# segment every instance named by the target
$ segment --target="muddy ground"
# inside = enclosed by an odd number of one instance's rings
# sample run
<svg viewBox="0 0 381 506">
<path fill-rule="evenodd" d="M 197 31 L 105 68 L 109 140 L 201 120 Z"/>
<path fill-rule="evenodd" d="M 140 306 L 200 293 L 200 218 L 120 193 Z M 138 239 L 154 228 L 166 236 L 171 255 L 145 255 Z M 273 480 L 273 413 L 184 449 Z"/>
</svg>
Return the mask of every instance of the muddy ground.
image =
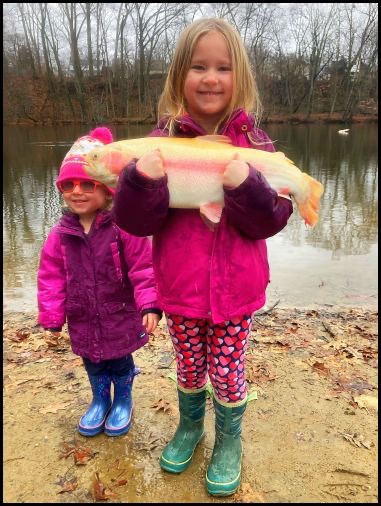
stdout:
<svg viewBox="0 0 381 506">
<path fill-rule="evenodd" d="M 377 353 L 377 329 L 378 315 L 375 311 L 324 306 L 313 310 L 301 310 L 276 307 L 255 317 L 246 361 L 249 392 L 257 391 L 257 397 L 248 404 L 243 425 L 244 452 L 241 487 L 233 497 L 217 499 L 208 495 L 204 487 L 204 477 L 214 440 L 214 416 L 210 398 L 207 406 L 206 437 L 196 451 L 192 466 L 181 475 L 171 475 L 160 470 L 158 463 L 161 450 L 174 432 L 178 417 L 175 383 L 167 376 L 175 372 L 174 356 L 164 320 L 152 336 L 149 344 L 135 354 L 135 362 L 143 371 L 135 380 L 133 391 L 135 406 L 132 428 L 126 436 L 111 438 L 102 434 L 87 439 L 76 432 L 76 425 L 91 399 L 91 392 L 81 360 L 72 353 L 65 332 L 59 342 L 46 342 L 33 314 L 9 313 L 4 315 L 4 407 L 3 500 L 7 503 L 85 503 L 89 502 L 176 503 L 251 502 L 287 503 L 376 503 L 378 493 L 377 470 Z"/>
</svg>

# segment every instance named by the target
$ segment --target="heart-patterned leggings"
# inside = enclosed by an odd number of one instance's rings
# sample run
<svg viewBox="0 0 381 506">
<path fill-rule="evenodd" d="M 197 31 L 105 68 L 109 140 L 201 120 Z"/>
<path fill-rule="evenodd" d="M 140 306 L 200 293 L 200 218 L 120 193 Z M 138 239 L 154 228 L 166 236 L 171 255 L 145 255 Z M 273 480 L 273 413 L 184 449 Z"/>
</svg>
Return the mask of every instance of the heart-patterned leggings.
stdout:
<svg viewBox="0 0 381 506">
<path fill-rule="evenodd" d="M 228 403 L 234 403 L 244 399 L 247 393 L 244 368 L 245 367 L 244 358 L 247 347 L 252 318 L 251 315 L 245 315 L 231 320 L 216 324 L 206 319 L 190 319 L 182 316 L 166 314 L 168 328 L 176 352 L 177 378 L 178 384 L 185 389 L 195 389 L 202 388 L 206 383 L 208 374 L 216 396 L 222 401 Z"/>
</svg>

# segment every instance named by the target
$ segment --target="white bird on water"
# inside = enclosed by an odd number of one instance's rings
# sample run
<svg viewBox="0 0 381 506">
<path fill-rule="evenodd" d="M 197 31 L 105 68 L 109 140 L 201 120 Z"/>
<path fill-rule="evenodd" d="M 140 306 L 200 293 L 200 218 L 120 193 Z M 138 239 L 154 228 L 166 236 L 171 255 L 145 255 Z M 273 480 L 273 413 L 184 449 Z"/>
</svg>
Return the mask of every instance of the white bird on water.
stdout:
<svg viewBox="0 0 381 506">
<path fill-rule="evenodd" d="M 344 135 L 348 135 L 350 129 L 349 128 L 347 129 L 343 129 L 338 131 L 339 134 Z"/>
</svg>

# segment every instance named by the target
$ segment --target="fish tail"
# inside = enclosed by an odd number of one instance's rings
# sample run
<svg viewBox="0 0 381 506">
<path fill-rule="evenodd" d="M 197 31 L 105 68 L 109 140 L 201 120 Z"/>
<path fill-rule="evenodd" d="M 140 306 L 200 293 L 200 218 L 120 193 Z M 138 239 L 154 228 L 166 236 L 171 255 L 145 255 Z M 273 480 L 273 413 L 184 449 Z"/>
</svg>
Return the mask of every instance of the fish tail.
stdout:
<svg viewBox="0 0 381 506">
<path fill-rule="evenodd" d="M 308 189 L 308 197 L 302 202 L 296 201 L 299 212 L 303 218 L 306 224 L 311 226 L 311 227 L 315 226 L 318 221 L 318 214 L 320 202 L 320 199 L 323 193 L 324 189 L 323 185 L 311 176 L 304 174 L 304 179 Z"/>
</svg>

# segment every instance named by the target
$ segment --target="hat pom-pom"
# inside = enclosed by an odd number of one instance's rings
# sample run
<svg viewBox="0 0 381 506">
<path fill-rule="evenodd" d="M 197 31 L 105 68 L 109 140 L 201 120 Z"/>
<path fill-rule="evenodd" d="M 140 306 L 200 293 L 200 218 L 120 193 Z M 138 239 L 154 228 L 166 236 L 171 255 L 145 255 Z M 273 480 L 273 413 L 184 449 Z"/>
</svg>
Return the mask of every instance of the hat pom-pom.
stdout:
<svg viewBox="0 0 381 506">
<path fill-rule="evenodd" d="M 113 142 L 113 138 L 112 133 L 107 127 L 98 127 L 96 128 L 90 132 L 89 136 L 98 140 L 104 144 L 108 144 L 112 142 Z"/>
</svg>

